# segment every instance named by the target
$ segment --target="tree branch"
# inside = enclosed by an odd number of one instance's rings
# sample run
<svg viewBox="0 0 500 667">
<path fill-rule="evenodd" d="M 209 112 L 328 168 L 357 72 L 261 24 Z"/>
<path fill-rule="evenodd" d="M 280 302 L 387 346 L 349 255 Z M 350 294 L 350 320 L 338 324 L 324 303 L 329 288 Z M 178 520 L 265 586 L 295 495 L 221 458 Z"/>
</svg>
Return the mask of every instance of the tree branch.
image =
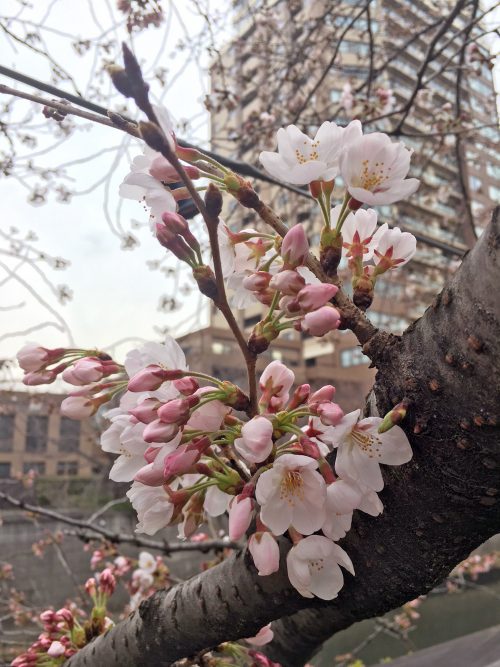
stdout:
<svg viewBox="0 0 500 667">
<path fill-rule="evenodd" d="M 203 542 L 169 542 L 165 540 L 154 540 L 136 535 L 117 532 L 110 530 L 83 519 L 76 519 L 52 510 L 28 503 L 0 491 L 0 499 L 17 508 L 40 516 L 44 516 L 65 524 L 75 527 L 75 535 L 83 539 L 92 539 L 103 538 L 114 544 L 131 544 L 160 551 L 168 555 L 175 552 L 185 552 L 196 551 L 207 552 L 211 550 L 228 548 L 233 549 L 241 549 L 239 544 L 226 540 L 207 540 Z"/>
<path fill-rule="evenodd" d="M 393 336 L 384 345 L 371 350 L 379 368 L 373 394 L 381 415 L 405 395 L 413 401 L 404 425 L 415 455 L 409 464 L 383 471 L 386 485 L 381 495 L 386 510 L 379 518 L 357 513 L 352 528 L 342 543 L 354 562 L 357 577 L 347 577 L 340 595 L 332 604 L 300 597 L 290 586 L 282 565 L 289 543 L 281 538 L 282 568 L 275 575 L 259 578 L 246 550 L 239 552 L 214 568 L 166 592 L 158 592 L 128 618 L 67 661 L 68 667 L 116 665 L 130 667 L 142 664 L 167 664 L 220 642 L 254 635 L 266 622 L 289 615 L 275 625 L 275 640 L 267 650 L 272 657 L 288 667 L 301 666 L 320 643 L 333 633 L 363 619 L 379 615 L 431 589 L 476 547 L 500 529 L 500 504 L 497 500 L 500 426 L 500 308 L 495 287 L 500 279 L 500 219 L 499 212 L 452 280 L 421 319 L 412 325 L 401 338 Z M 289 616 L 300 609 L 308 609 L 295 616 Z"/>
</svg>

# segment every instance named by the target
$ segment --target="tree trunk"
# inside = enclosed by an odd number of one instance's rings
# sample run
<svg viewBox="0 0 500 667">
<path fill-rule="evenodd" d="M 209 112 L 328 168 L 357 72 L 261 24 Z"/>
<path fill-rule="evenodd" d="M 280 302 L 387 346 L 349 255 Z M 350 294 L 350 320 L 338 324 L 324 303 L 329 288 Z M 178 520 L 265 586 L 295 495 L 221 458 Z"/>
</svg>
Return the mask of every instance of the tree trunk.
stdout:
<svg viewBox="0 0 500 667">
<path fill-rule="evenodd" d="M 300 597 L 289 584 L 284 569 L 269 577 L 258 577 L 247 552 L 237 553 L 220 565 L 167 592 L 158 592 L 127 619 L 66 662 L 72 667 L 86 665 L 94 667 L 166 665 L 223 641 L 254 635 L 267 621 L 283 619 L 273 624 L 275 639 L 266 652 L 287 667 L 301 666 L 327 637 L 355 622 L 384 613 L 430 590 L 476 547 L 500 529 L 499 475 L 500 397 L 500 222 L 497 210 L 494 220 L 465 260 L 458 272 L 421 319 L 409 327 L 402 337 L 376 334 L 363 348 L 379 369 L 373 391 L 381 415 L 406 396 L 412 403 L 403 425 L 415 454 L 410 464 L 384 469 L 385 488 L 380 495 L 386 510 L 377 518 L 356 511 L 351 531 L 341 543 L 353 560 L 357 576 L 346 575 L 345 585 L 337 599 L 330 603 Z M 281 539 L 282 561 L 289 545 L 286 539 Z"/>
</svg>

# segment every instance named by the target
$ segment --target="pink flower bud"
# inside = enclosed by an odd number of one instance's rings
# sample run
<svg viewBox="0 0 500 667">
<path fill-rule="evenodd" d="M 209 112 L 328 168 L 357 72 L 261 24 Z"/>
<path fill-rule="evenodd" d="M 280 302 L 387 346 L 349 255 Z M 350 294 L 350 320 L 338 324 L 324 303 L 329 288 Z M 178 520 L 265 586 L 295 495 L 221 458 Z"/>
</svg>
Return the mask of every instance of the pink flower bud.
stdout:
<svg viewBox="0 0 500 667">
<path fill-rule="evenodd" d="M 273 444 L 272 436 L 273 432 L 273 425 L 266 417 L 260 416 L 254 417 L 242 427 L 241 434 L 241 438 L 237 438 L 234 442 L 234 445 L 239 454 L 249 462 L 254 463 L 265 461 L 272 452 Z"/>
<path fill-rule="evenodd" d="M 281 255 L 285 264 L 285 268 L 292 269 L 304 264 L 304 263 L 309 251 L 309 245 L 303 226 L 300 224 L 296 224 L 288 231 L 283 239 L 281 249 Z"/>
<path fill-rule="evenodd" d="M 149 173 L 155 178 L 166 183 L 171 183 L 180 182 L 181 178 L 176 170 L 164 156 L 159 156 L 153 160 L 149 169 Z M 200 176 L 200 172 L 198 168 L 190 165 L 184 165 L 185 171 L 192 180 L 197 180 Z"/>
<path fill-rule="evenodd" d="M 173 381 L 174 386 L 182 395 L 189 396 L 195 393 L 199 387 L 198 381 L 193 377 L 185 377 Z"/>
<path fill-rule="evenodd" d="M 164 369 L 157 365 L 148 365 L 147 367 L 140 371 L 130 379 L 128 386 L 128 390 L 133 392 L 156 391 L 166 381 L 170 381 L 182 377 L 184 372 L 181 370 L 170 370 Z"/>
<path fill-rule="evenodd" d="M 142 467 L 135 475 L 134 480 L 139 482 L 147 486 L 156 487 L 162 486 L 166 481 L 163 469 L 163 466 L 157 463 L 155 458 L 152 462 Z"/>
<path fill-rule="evenodd" d="M 320 458 L 318 462 L 318 468 L 320 473 L 325 481 L 327 485 L 329 485 L 336 481 L 336 477 L 331 466 L 326 459 Z"/>
<path fill-rule="evenodd" d="M 306 402 L 309 396 L 310 392 L 310 384 L 302 384 L 296 389 L 288 406 L 288 410 L 292 410 L 296 408 Z"/>
<path fill-rule="evenodd" d="M 75 625 L 75 619 L 73 615 L 70 610 L 65 607 L 61 607 L 63 608 L 56 611 L 56 615 L 59 620 L 64 621 L 70 630 Z"/>
<path fill-rule="evenodd" d="M 177 424 L 182 425 L 189 419 L 190 413 L 190 409 L 200 401 L 198 396 L 185 397 L 187 398 L 174 399 L 163 404 L 157 411 L 159 420 L 167 424 Z"/>
<path fill-rule="evenodd" d="M 47 654 L 52 657 L 59 657 L 63 655 L 64 655 L 65 649 L 64 645 L 59 641 L 53 641 L 47 651 Z"/>
<path fill-rule="evenodd" d="M 231 540 L 239 540 L 246 532 L 250 525 L 253 513 L 254 502 L 251 498 L 238 495 L 232 500 L 229 511 L 229 536 Z"/>
<path fill-rule="evenodd" d="M 147 463 L 152 463 L 156 458 L 161 448 L 157 446 L 151 446 L 146 449 L 146 450 L 144 454 L 144 459 L 145 459 Z"/>
<path fill-rule="evenodd" d="M 336 426 L 343 418 L 344 414 L 341 408 L 338 404 L 331 402 L 325 402 L 320 404 L 319 404 L 316 411 L 322 423 L 328 426 Z"/>
<path fill-rule="evenodd" d="M 305 280 L 296 270 L 283 270 L 271 278 L 269 285 L 272 289 L 281 291 L 284 295 L 291 296 L 297 295 L 302 288 L 306 285 Z"/>
<path fill-rule="evenodd" d="M 337 293 L 338 289 L 336 285 L 324 283 L 306 285 L 298 294 L 296 298 L 302 310 L 307 312 L 316 310 L 328 303 L 333 296 Z"/>
<path fill-rule="evenodd" d="M 312 440 L 308 437 L 304 435 L 304 436 L 300 437 L 300 444 L 302 448 L 304 455 L 309 456 L 314 459 L 317 460 L 322 457 L 318 445 Z"/>
<path fill-rule="evenodd" d="M 268 532 L 257 532 L 250 537 L 248 544 L 248 548 L 252 556 L 256 568 L 260 576 L 266 576 L 276 572 L 279 568 L 279 547 L 274 537 Z"/>
<path fill-rule="evenodd" d="M 53 610 L 46 610 L 40 614 L 40 619 L 44 625 L 48 625 L 55 624 L 57 620 L 57 619 Z"/>
<path fill-rule="evenodd" d="M 166 424 L 158 419 L 148 424 L 147 424 L 143 432 L 143 438 L 146 443 L 161 443 L 168 442 L 177 434 L 179 427 L 175 424 Z"/>
<path fill-rule="evenodd" d="M 136 406 L 135 408 L 129 410 L 129 414 L 133 416 L 140 422 L 146 424 L 150 423 L 158 418 L 157 411 L 158 407 L 161 406 L 161 402 L 154 398 L 147 398 Z"/>
<path fill-rule="evenodd" d="M 91 416 L 96 412 L 98 405 L 95 401 L 85 396 L 70 396 L 62 401 L 60 408 L 61 415 L 77 420 L 85 419 Z"/>
<path fill-rule="evenodd" d="M 64 348 L 48 349 L 33 343 L 27 343 L 17 354 L 17 359 L 20 367 L 27 372 L 36 372 L 41 370 L 46 365 L 60 360 L 66 351 Z"/>
<path fill-rule="evenodd" d="M 171 229 L 162 223 L 156 223 L 155 228 L 155 234 L 157 238 L 161 245 L 169 249 L 172 243 L 174 242 L 178 235 Z"/>
<path fill-rule="evenodd" d="M 100 360 L 95 358 L 84 358 L 77 361 L 73 366 L 65 370 L 62 375 L 62 379 L 71 384 L 81 386 L 101 380 L 104 375 L 104 369 Z"/>
<path fill-rule="evenodd" d="M 320 337 L 333 330 L 338 328 L 340 321 L 340 314 L 336 308 L 328 306 L 324 306 L 319 309 L 305 315 L 301 322 L 301 330 L 310 333 L 311 335 Z"/>
<path fill-rule="evenodd" d="M 175 234 L 182 235 L 190 228 L 185 218 L 179 214 L 174 212 L 167 211 L 162 214 L 162 221 L 169 231 Z"/>
<path fill-rule="evenodd" d="M 104 595 L 111 596 L 115 590 L 116 584 L 116 580 L 110 568 L 106 568 L 100 573 L 99 578 L 99 586 L 100 590 Z"/>
<path fill-rule="evenodd" d="M 189 473 L 196 462 L 197 463 L 201 457 L 201 452 L 194 450 L 188 450 L 187 445 L 182 445 L 166 457 L 164 464 L 163 476 L 167 480 L 178 475 L 181 475 Z"/>
<path fill-rule="evenodd" d="M 33 372 L 29 372 L 25 374 L 22 381 L 24 385 L 31 386 L 35 386 L 44 384 L 48 384 L 52 383 L 56 378 L 58 374 L 51 370 L 47 370 L 45 371 Z"/>
<path fill-rule="evenodd" d="M 244 278 L 242 283 L 244 288 L 250 291 L 260 291 L 265 290 L 268 288 L 271 278 L 271 274 L 267 272 L 263 271 L 256 271 Z"/>
<path fill-rule="evenodd" d="M 94 578 L 90 578 L 86 581 L 85 585 L 85 589 L 88 595 L 92 597 L 95 597 L 96 593 L 96 582 Z"/>
<path fill-rule="evenodd" d="M 330 385 L 325 385 L 310 396 L 308 403 L 310 405 L 317 404 L 333 400 L 336 390 L 334 386 Z"/>
</svg>

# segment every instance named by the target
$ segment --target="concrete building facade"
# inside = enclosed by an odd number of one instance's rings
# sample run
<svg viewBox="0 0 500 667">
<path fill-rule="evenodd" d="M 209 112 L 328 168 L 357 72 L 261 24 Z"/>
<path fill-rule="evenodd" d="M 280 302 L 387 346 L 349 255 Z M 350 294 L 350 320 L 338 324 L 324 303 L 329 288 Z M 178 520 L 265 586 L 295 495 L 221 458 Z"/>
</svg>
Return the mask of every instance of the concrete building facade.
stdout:
<svg viewBox="0 0 500 667">
<path fill-rule="evenodd" d="M 65 396 L 56 394 L 30 394 L 26 392 L 1 391 L 0 396 L 0 479 L 20 479 L 31 471 L 35 472 L 38 477 L 56 478 L 81 478 L 88 479 L 100 471 L 106 460 L 98 444 L 98 433 L 96 425 L 92 419 L 77 421 L 60 416 L 60 404 Z"/>
</svg>

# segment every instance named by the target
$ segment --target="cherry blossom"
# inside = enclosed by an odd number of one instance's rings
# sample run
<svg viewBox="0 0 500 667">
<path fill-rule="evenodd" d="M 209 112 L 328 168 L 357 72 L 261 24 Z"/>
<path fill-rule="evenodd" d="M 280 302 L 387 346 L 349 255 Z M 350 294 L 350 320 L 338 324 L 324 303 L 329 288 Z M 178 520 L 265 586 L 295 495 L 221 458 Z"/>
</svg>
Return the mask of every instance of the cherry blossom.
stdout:
<svg viewBox="0 0 500 667">
<path fill-rule="evenodd" d="M 323 533 L 332 540 L 336 541 L 344 537 L 350 528 L 354 509 L 365 507 L 364 511 L 374 516 L 378 515 L 382 511 L 383 507 L 375 492 L 349 479 L 338 479 L 327 487 L 326 518 L 322 528 Z"/>
<path fill-rule="evenodd" d="M 137 513 L 138 521 L 136 532 L 151 535 L 155 534 L 159 530 L 169 524 L 172 518 L 174 510 L 174 506 L 169 500 L 165 492 L 162 487 L 155 487 L 147 486 L 138 482 L 134 482 L 129 490 L 126 494 Z"/>
<path fill-rule="evenodd" d="M 337 456 L 335 464 L 335 470 L 341 477 L 352 479 L 361 483 L 375 491 L 380 491 L 384 485 L 379 463 L 400 465 L 409 461 L 412 456 L 412 451 L 405 433 L 399 426 L 394 426 L 383 434 L 378 433 L 378 427 L 383 420 L 378 417 L 370 417 L 358 421 L 360 413 L 359 409 L 346 415 L 338 425 L 332 428 L 329 434 L 333 446 L 337 448 Z"/>
<path fill-rule="evenodd" d="M 344 579 L 339 564 L 354 575 L 354 570 L 351 560 L 344 550 L 326 537 L 316 535 L 312 535 L 299 541 L 295 546 L 291 548 L 287 556 L 287 569 L 290 582 L 302 596 L 310 598 L 315 596 L 324 600 L 332 600 L 337 596 L 343 585 Z"/>
<path fill-rule="evenodd" d="M 365 261 L 369 261 L 373 255 L 373 251 L 378 239 L 388 226 L 386 224 L 377 235 L 377 212 L 373 209 L 360 209 L 354 213 L 350 213 L 347 217 L 342 226 L 343 250 L 343 254 L 348 257 L 359 258 Z M 341 207 L 337 206 L 331 211 L 332 224 L 336 224 L 339 216 Z"/>
<path fill-rule="evenodd" d="M 270 363 L 263 372 L 260 378 L 259 383 L 260 388 L 263 393 L 263 402 L 270 403 L 275 407 L 283 406 L 288 401 L 289 395 L 289 391 L 294 383 L 295 377 L 294 373 L 281 362 L 276 360 Z"/>
<path fill-rule="evenodd" d="M 267 459 L 271 453 L 273 446 L 272 434 L 273 432 L 273 425 L 266 417 L 260 416 L 256 416 L 244 425 L 241 431 L 241 438 L 237 438 L 234 443 L 236 449 L 249 463 L 258 463 Z"/>
<path fill-rule="evenodd" d="M 347 145 L 340 159 L 340 171 L 351 197 L 358 201 L 371 205 L 379 205 L 390 204 L 407 197 L 414 193 L 419 185 L 419 180 L 414 178 L 406 179 L 410 165 L 411 150 L 407 149 L 402 143 L 393 143 L 386 134 L 375 132 L 360 137 Z"/>
<path fill-rule="evenodd" d="M 399 267 L 405 264 L 412 258 L 416 251 L 416 239 L 410 232 L 403 232 L 396 227 L 391 229 L 386 228 L 375 241 L 374 248 L 374 255 L 373 260 L 377 267 L 376 272 L 381 273 L 393 268 Z"/>
<path fill-rule="evenodd" d="M 315 136 L 312 140 L 294 125 L 279 129 L 277 135 L 278 152 L 265 151 L 260 154 L 259 159 L 267 171 L 274 177 L 284 181 L 298 185 L 305 185 L 317 180 L 329 181 L 334 179 L 339 173 L 339 160 L 344 141 L 344 133 L 351 133 L 351 128 L 343 128 L 332 122 L 325 121 L 318 130 Z"/>
<path fill-rule="evenodd" d="M 281 535 L 291 526 L 301 533 L 307 535 L 319 530 L 323 523 L 325 518 L 326 489 L 324 480 L 317 471 L 318 462 L 308 456 L 285 454 L 277 459 L 271 469 L 267 470 L 260 475 L 256 488 L 256 498 L 261 507 L 261 518 L 264 524 L 276 535 Z"/>
</svg>

